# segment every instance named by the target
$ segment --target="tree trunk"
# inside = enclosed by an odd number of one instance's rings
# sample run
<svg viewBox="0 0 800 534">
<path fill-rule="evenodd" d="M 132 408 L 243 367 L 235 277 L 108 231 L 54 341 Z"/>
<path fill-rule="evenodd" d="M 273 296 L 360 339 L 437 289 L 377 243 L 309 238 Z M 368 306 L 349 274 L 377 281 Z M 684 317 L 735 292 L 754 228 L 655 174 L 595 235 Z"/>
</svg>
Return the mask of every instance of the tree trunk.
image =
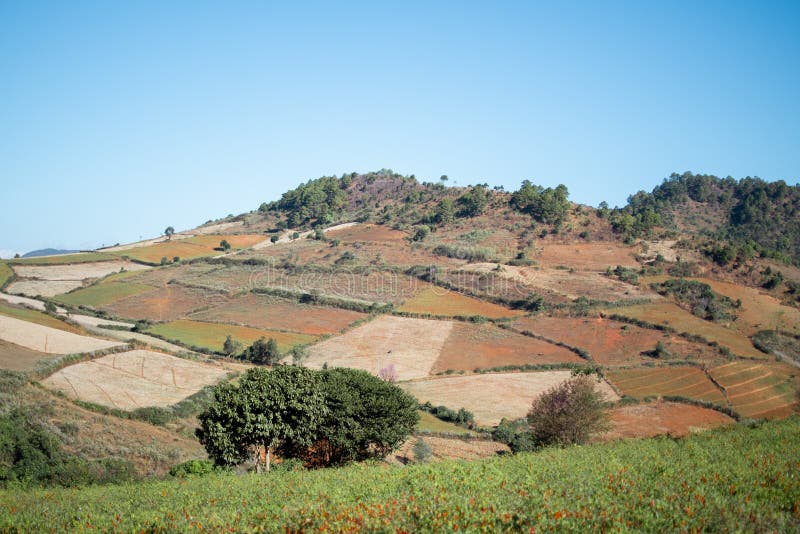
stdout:
<svg viewBox="0 0 800 534">
<path fill-rule="evenodd" d="M 269 470 L 270 472 L 272 447 L 268 445 L 267 449 L 266 458 L 266 471 L 269 472 Z"/>
<path fill-rule="evenodd" d="M 261 473 L 261 464 L 262 448 L 261 446 L 257 446 L 255 450 L 254 456 L 254 460 L 256 471 L 257 473 Z"/>
</svg>

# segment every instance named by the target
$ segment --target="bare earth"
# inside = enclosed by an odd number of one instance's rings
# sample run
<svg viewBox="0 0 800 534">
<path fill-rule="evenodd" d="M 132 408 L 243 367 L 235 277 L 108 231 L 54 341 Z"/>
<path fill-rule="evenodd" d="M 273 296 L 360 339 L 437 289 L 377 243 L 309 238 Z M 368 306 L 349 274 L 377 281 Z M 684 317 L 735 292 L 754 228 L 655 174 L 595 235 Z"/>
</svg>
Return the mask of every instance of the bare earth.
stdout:
<svg viewBox="0 0 800 534">
<path fill-rule="evenodd" d="M 103 261 L 103 262 L 41 266 L 33 265 L 16 265 L 12 266 L 18 277 L 45 280 L 69 280 L 76 281 L 93 278 L 99 278 L 122 271 L 135 271 L 149 269 L 149 266 L 127 261 Z"/>
<path fill-rule="evenodd" d="M 67 354 L 80 353 L 101 350 L 122 345 L 120 343 L 76 334 L 5 316 L 0 316 L 0 339 L 36 351 L 52 354 Z"/>
<path fill-rule="evenodd" d="M 161 353 L 143 350 L 134 350 L 76 364 L 62 369 L 43 381 L 45 386 L 62 392 L 71 397 L 124 410 L 130 410 L 147 406 L 168 406 L 174 404 L 196 392 L 206 385 L 214 384 L 226 374 L 225 368 L 187 360 Z"/>
<path fill-rule="evenodd" d="M 39 362 L 51 359 L 55 356 L 46 354 L 0 340 L 0 368 L 18 371 L 24 371 L 34 369 Z"/>
<path fill-rule="evenodd" d="M 665 434 L 676 436 L 684 436 L 691 432 L 734 423 L 733 419 L 718 411 L 691 405 L 671 402 L 656 402 L 652 403 L 623 406 L 613 409 L 610 415 L 612 426 L 611 430 L 598 437 L 602 440 L 608 440 L 630 438 L 642 438 Z"/>
<path fill-rule="evenodd" d="M 51 297 L 57 295 L 63 294 L 83 286 L 82 280 L 18 280 L 9 285 L 6 289 L 8 293 L 35 297 L 36 296 Z"/>
<path fill-rule="evenodd" d="M 432 451 L 431 461 L 446 459 L 473 460 L 510 452 L 509 447 L 505 444 L 489 440 L 466 440 L 433 436 L 414 436 L 409 439 L 396 451 L 386 458 L 387 462 L 392 463 L 407 464 L 415 459 L 412 451 L 414 444 L 421 439 L 429 445 Z"/>
<path fill-rule="evenodd" d="M 483 374 L 419 380 L 400 384 L 400 386 L 422 402 L 430 401 L 433 405 L 443 405 L 453 409 L 465 408 L 473 412 L 477 423 L 481 425 L 497 425 L 502 418 L 517 419 L 525 416 L 529 410 L 533 400 L 554 386 L 569 379 L 571 375 L 571 371 L 546 371 L 548 372 Z M 597 386 L 607 400 L 618 400 L 619 398 L 605 381 L 600 381 Z"/>
<path fill-rule="evenodd" d="M 319 369 L 326 363 L 330 366 L 363 369 L 377 375 L 383 369 L 392 365 L 400 380 L 424 377 L 428 375 L 453 327 L 452 322 L 405 318 L 389 316 L 381 316 L 340 336 L 328 339 L 309 348 L 310 357 L 303 364 L 309 367 Z"/>
</svg>

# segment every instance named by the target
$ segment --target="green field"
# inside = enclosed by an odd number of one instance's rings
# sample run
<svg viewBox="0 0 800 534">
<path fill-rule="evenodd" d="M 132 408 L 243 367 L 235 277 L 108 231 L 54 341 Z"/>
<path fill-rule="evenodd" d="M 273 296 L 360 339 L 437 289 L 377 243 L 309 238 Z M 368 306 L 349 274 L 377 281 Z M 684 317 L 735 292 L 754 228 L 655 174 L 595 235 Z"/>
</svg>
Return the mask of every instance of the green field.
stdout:
<svg viewBox="0 0 800 534">
<path fill-rule="evenodd" d="M 480 531 L 637 531 L 660 532 L 693 531 L 744 531 L 791 532 L 800 529 L 800 479 L 797 475 L 800 456 L 800 419 L 796 416 L 784 421 L 767 423 L 755 428 L 739 425 L 679 439 L 661 438 L 616 442 L 468 462 L 448 461 L 435 464 L 401 467 L 358 465 L 345 468 L 243 476 L 213 475 L 196 479 L 158 481 L 82 489 L 0 490 L 0 531 L 192 531 L 407 531 L 422 532 L 463 530 Z"/>
<path fill-rule="evenodd" d="M 455 424 L 441 420 L 429 413 L 423 410 L 419 410 L 420 420 L 417 427 L 417 431 L 424 432 L 458 434 L 477 435 L 477 433 L 471 430 Z"/>
<path fill-rule="evenodd" d="M 172 322 L 157 324 L 147 331 L 170 340 L 179 342 L 189 346 L 203 348 L 220 352 L 227 336 L 231 335 L 234 340 L 239 341 L 245 348 L 261 337 L 274 338 L 281 352 L 286 352 L 295 346 L 311 343 L 318 338 L 312 335 L 259 329 L 234 325 L 186 320 L 177 320 Z"/>
<path fill-rule="evenodd" d="M 104 281 L 103 283 L 97 284 L 55 297 L 54 300 L 67 305 L 98 307 L 111 303 L 122 298 L 138 294 L 153 289 L 153 287 L 142 284 L 132 283 L 125 283 L 113 281 Z M 135 272 L 128 272 L 111 275 L 114 277 L 135 274 Z"/>
<path fill-rule="evenodd" d="M 14 273 L 10 267 L 6 263 L 0 262 L 0 288 L 2 288 L 7 282 L 13 278 Z"/>
<path fill-rule="evenodd" d="M 90 253 L 70 254 L 58 256 L 49 256 L 25 258 L 19 258 L 7 261 L 11 264 L 46 265 L 72 264 L 98 262 L 116 260 L 120 258 L 110 254 L 97 252 L 88 252 Z"/>
</svg>

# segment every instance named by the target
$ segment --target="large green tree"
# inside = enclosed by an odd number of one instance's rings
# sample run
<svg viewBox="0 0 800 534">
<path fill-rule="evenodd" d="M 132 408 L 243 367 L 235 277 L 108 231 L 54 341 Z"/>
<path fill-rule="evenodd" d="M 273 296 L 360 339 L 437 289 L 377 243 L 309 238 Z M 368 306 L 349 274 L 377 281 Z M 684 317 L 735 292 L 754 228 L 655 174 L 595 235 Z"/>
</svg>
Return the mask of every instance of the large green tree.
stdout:
<svg viewBox="0 0 800 534">
<path fill-rule="evenodd" d="M 250 369 L 240 380 L 238 384 L 226 383 L 215 388 L 213 403 L 199 416 L 200 426 L 196 434 L 216 465 L 234 465 L 250 458 L 259 472 L 263 463 L 269 471 L 273 454 L 285 450 L 297 450 L 311 445 L 316 439 L 319 428 L 328 413 L 317 372 L 300 367 L 282 366 L 271 371 L 261 368 Z"/>
<path fill-rule="evenodd" d="M 382 458 L 402 444 L 418 423 L 417 401 L 410 395 L 395 385 L 380 379 L 364 371 L 346 368 L 333 368 L 321 372 L 321 384 L 327 411 L 320 429 L 320 438 L 311 451 L 312 462 L 324 465 L 336 465 L 373 458 Z"/>
</svg>

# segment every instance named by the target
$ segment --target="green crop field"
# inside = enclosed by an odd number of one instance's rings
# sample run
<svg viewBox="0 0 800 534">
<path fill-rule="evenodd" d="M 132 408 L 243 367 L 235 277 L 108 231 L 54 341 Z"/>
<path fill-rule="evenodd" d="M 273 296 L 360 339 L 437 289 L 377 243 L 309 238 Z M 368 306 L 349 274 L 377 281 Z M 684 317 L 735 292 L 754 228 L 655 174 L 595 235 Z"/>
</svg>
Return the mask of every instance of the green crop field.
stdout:
<svg viewBox="0 0 800 534">
<path fill-rule="evenodd" d="M 53 265 L 68 264 L 87 263 L 117 260 L 120 258 L 110 254 L 98 252 L 87 252 L 89 253 L 72 254 L 53 256 L 48 256 L 25 258 L 19 258 L 7 261 L 11 264 L 34 265 Z"/>
<path fill-rule="evenodd" d="M 441 420 L 429 413 L 419 409 L 420 420 L 416 430 L 423 432 L 429 432 L 454 434 L 477 435 L 476 432 L 461 426 Z"/>
<path fill-rule="evenodd" d="M 11 268 L 7 264 L 0 262 L 0 288 L 2 288 L 9 280 L 13 278 L 14 274 Z"/>
<path fill-rule="evenodd" d="M 646 531 L 650 532 L 729 531 L 791 532 L 800 529 L 800 480 L 797 476 L 800 453 L 800 419 L 794 417 L 752 428 L 741 425 L 694 435 L 686 439 L 658 438 L 567 448 L 468 462 L 447 461 L 435 464 L 400 467 L 364 465 L 307 472 L 301 471 L 242 476 L 222 474 L 193 479 L 157 481 L 80 489 L 0 490 L 0 531 L 216 531 L 455 531 Z"/>
<path fill-rule="evenodd" d="M 67 293 L 58 296 L 53 299 L 66 305 L 99 307 L 113 302 L 120 299 L 154 289 L 144 284 L 114 282 L 105 282 Z M 119 273 L 125 275 L 136 274 L 134 273 Z M 111 275 L 115 277 L 119 275 Z"/>
<path fill-rule="evenodd" d="M 316 340 L 316 336 L 305 334 L 259 329 L 221 323 L 211 323 L 187 320 L 178 320 L 156 325 L 147 331 L 170 340 L 177 341 L 190 346 L 205 348 L 215 351 L 221 351 L 226 337 L 230 334 L 233 339 L 242 343 L 245 348 L 261 337 L 274 338 L 281 352 L 286 352 L 296 345 L 308 344 Z"/>
</svg>

